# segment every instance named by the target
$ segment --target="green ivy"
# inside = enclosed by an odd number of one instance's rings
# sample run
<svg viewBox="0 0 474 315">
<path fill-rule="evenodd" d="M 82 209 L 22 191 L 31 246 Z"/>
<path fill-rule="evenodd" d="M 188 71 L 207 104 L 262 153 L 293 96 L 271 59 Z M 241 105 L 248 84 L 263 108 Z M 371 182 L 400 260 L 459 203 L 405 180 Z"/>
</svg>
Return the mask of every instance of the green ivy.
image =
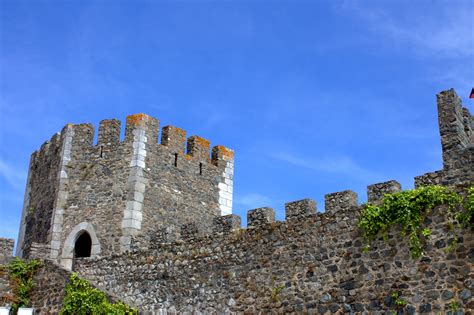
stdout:
<svg viewBox="0 0 474 315">
<path fill-rule="evenodd" d="M 448 306 L 449 309 L 454 312 L 458 311 L 460 307 L 458 302 L 457 301 L 453 301 L 449 303 Z"/>
<path fill-rule="evenodd" d="M 392 300 L 396 306 L 398 308 L 402 308 L 406 306 L 407 305 L 407 301 L 400 297 L 400 293 L 396 292 L 392 292 L 391 295 Z"/>
<path fill-rule="evenodd" d="M 468 191 L 466 201 L 464 207 L 464 211 L 459 213 L 456 218 L 462 225 L 474 229 L 474 186 L 473 186 L 468 189 Z"/>
<path fill-rule="evenodd" d="M 67 286 L 66 287 L 66 293 L 60 314 L 72 314 L 76 315 L 97 314 L 115 314 L 138 314 L 137 310 L 121 302 L 113 303 L 109 303 L 104 293 L 93 287 L 85 280 L 79 278 L 77 274 L 73 273 Z"/>
<path fill-rule="evenodd" d="M 19 307 L 29 306 L 30 302 L 30 293 L 34 286 L 33 277 L 36 272 L 43 264 L 38 260 L 25 261 L 19 258 L 15 258 L 7 266 L 9 274 L 10 279 L 12 284 L 14 299 L 12 306 L 13 313 L 16 314 Z"/>
<path fill-rule="evenodd" d="M 366 204 L 363 209 L 361 215 L 358 225 L 361 229 L 364 236 L 369 242 L 379 235 L 385 235 L 390 227 L 400 223 L 402 230 L 402 235 L 408 235 L 409 239 L 409 244 L 412 257 L 417 258 L 423 254 L 421 237 L 429 238 L 430 234 L 429 229 L 422 229 L 422 223 L 426 215 L 435 207 L 442 204 L 447 204 L 450 213 L 459 205 L 461 204 L 462 198 L 454 192 L 445 187 L 437 186 L 427 186 L 416 189 L 403 191 L 385 195 L 380 206 L 370 204 Z M 471 188 L 469 197 L 470 203 L 465 213 L 466 218 L 462 218 L 463 223 L 472 219 L 472 201 L 474 189 Z"/>
</svg>

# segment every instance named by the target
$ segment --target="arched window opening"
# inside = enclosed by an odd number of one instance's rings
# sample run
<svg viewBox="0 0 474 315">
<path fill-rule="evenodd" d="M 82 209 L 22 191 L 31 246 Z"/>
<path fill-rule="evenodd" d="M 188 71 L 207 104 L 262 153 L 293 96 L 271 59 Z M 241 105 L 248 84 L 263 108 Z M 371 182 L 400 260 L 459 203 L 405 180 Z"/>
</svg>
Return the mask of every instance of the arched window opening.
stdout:
<svg viewBox="0 0 474 315">
<path fill-rule="evenodd" d="M 78 238 L 75 243 L 74 251 L 75 255 L 76 258 L 83 257 L 90 257 L 91 255 L 92 241 L 90 236 L 88 232 L 83 232 Z"/>
</svg>

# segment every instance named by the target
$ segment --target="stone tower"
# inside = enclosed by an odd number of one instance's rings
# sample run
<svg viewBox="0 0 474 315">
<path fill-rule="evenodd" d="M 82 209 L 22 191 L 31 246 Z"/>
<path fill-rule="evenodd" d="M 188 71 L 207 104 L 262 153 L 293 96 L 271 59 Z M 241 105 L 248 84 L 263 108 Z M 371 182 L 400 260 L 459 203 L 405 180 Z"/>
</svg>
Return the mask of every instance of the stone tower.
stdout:
<svg viewBox="0 0 474 315">
<path fill-rule="evenodd" d="M 142 114 L 127 116 L 124 141 L 120 140 L 121 122 L 116 119 L 100 121 L 97 144 L 93 145 L 94 127 L 90 124 L 66 125 L 61 132 L 56 134 L 31 156 L 17 249 L 17 255 L 21 257 L 41 257 L 54 260 L 71 270 L 74 257 L 103 256 L 138 248 L 145 248 L 158 238 L 174 238 L 181 226 L 189 222 L 198 222 L 200 231 L 209 231 L 214 217 L 232 213 L 233 174 L 234 162 L 233 151 L 222 146 L 214 146 L 210 155 L 210 142 L 198 136 L 186 137 L 186 132 L 178 127 L 167 126 L 162 129 L 161 142 L 158 144 L 159 124 L 158 119 Z"/>
<path fill-rule="evenodd" d="M 442 149 L 443 169 L 415 177 L 415 187 L 426 185 L 438 185 L 453 186 L 457 189 L 462 190 L 473 185 L 474 171 L 474 120 L 468 109 L 463 107 L 461 100 L 454 90 L 455 89 L 451 89 L 437 93 L 438 119 Z"/>
</svg>

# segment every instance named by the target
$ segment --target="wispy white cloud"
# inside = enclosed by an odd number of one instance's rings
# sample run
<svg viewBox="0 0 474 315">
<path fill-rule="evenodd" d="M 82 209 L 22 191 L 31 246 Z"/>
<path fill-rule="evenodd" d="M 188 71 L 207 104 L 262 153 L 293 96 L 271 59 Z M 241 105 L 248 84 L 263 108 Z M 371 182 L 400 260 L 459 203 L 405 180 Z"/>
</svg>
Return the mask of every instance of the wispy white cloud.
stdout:
<svg viewBox="0 0 474 315">
<path fill-rule="evenodd" d="M 367 182 L 378 180 L 383 178 L 381 175 L 363 168 L 350 158 L 342 156 L 332 157 L 325 157 L 317 159 L 303 158 L 297 156 L 291 153 L 285 152 L 278 152 L 269 156 L 274 159 L 288 163 L 292 165 L 312 170 L 318 172 L 347 175 L 349 177 Z"/>
<path fill-rule="evenodd" d="M 268 197 L 258 193 L 250 193 L 248 194 L 240 195 L 236 195 L 234 199 L 234 203 L 237 205 L 245 207 L 247 209 L 251 209 L 265 206 L 269 206 L 271 203 L 271 199 Z"/>
<path fill-rule="evenodd" d="M 23 190 L 24 182 L 27 174 L 24 170 L 19 167 L 14 166 L 2 158 L 0 158 L 0 177 L 4 178 L 7 183 L 14 189 L 17 191 Z"/>
<path fill-rule="evenodd" d="M 339 8 L 367 22 L 372 31 L 385 36 L 398 44 L 406 45 L 422 55 L 438 55 L 450 57 L 464 57 L 474 55 L 473 27 L 474 23 L 472 17 L 473 13 L 472 4 L 467 0 L 464 5 L 454 5 L 445 10 L 440 6 L 435 7 L 428 3 L 416 5 L 407 3 L 401 8 L 392 8 L 388 5 L 383 7 L 377 6 L 372 2 L 344 1 Z"/>
</svg>

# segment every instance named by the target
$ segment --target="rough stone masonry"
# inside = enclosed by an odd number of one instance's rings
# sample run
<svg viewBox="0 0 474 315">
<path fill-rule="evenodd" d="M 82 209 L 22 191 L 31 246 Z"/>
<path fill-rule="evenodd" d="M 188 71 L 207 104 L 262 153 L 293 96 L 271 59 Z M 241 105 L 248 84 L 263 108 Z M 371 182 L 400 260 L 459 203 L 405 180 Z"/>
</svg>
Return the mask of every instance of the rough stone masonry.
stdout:
<svg viewBox="0 0 474 315">
<path fill-rule="evenodd" d="M 110 296 L 135 306 L 145 314 L 206 313 L 258 313 L 379 314 L 390 311 L 412 314 L 450 313 L 470 314 L 474 308 L 473 296 L 474 290 L 474 235 L 471 229 L 456 230 L 457 246 L 448 251 L 454 237 L 446 219 L 444 206 L 436 207 L 423 223 L 433 232 L 424 249 L 425 255 L 419 260 L 411 258 L 407 242 L 397 227 L 390 229 L 386 240 L 376 240 L 367 253 L 363 251 L 364 241 L 356 224 L 361 210 L 356 192 L 348 190 L 325 195 L 325 213 L 318 213 L 315 200 L 307 199 L 286 203 L 286 221 L 276 222 L 274 210 L 267 207 L 251 210 L 247 214 L 248 228 L 241 228 L 241 218 L 231 213 L 234 169 L 233 151 L 221 146 L 213 147 L 211 155 L 209 142 L 197 136 L 187 138 L 184 130 L 170 126 L 164 127 L 158 144 L 159 121 L 149 116 L 138 114 L 127 117 L 124 140 L 120 141 L 120 122 L 116 119 L 101 121 L 97 144 L 93 144 L 94 129 L 91 124 L 68 125 L 32 155 L 30 165 L 17 250 L 18 257 L 45 259 L 46 266 L 34 279 L 39 283 L 32 298 L 33 306 L 41 313 L 58 312 L 69 272 L 73 269 Z M 437 99 L 444 169 L 415 177 L 415 186 L 438 184 L 463 192 L 474 183 L 474 120 L 453 89 L 438 93 Z M 393 180 L 367 186 L 368 201 L 377 205 L 385 194 L 402 190 L 400 184 Z M 0 254 L 6 262 L 12 250 L 13 243 L 2 239 Z M 3 276 L 2 290 L 10 292 Z M 396 299 L 406 301 L 402 309 Z"/>
</svg>

